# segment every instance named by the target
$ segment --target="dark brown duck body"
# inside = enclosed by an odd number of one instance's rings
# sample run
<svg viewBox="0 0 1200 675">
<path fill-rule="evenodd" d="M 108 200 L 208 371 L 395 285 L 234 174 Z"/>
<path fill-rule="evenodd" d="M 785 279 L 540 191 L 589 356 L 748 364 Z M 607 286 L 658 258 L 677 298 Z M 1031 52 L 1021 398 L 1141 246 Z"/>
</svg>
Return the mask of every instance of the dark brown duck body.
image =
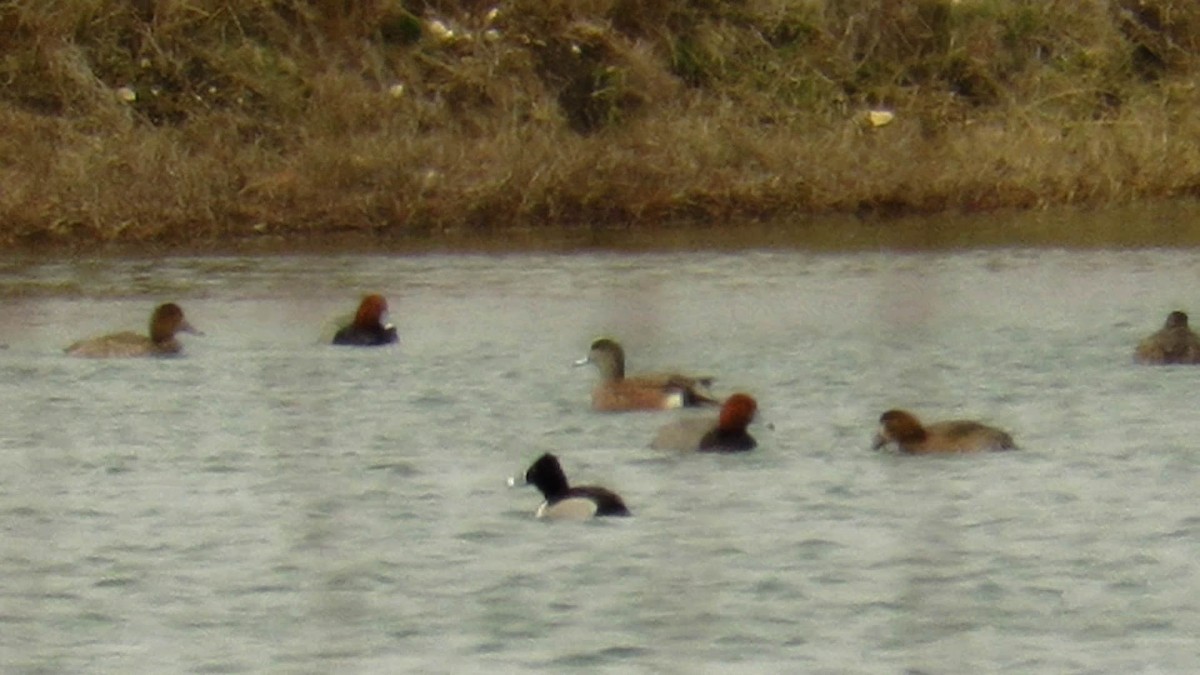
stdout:
<svg viewBox="0 0 1200 675">
<path fill-rule="evenodd" d="M 182 346 L 175 337 L 180 332 L 199 334 L 186 319 L 180 306 L 174 303 L 165 303 L 156 308 L 150 318 L 148 336 L 129 331 L 111 334 L 76 342 L 64 350 L 70 356 L 86 358 L 122 358 L 156 356 L 173 356 L 182 353 Z"/>
<path fill-rule="evenodd" d="M 893 443 L 899 451 L 906 454 L 964 453 L 1012 450 L 1018 448 L 1008 433 L 973 420 L 953 420 L 924 425 L 911 413 L 901 410 L 889 410 L 880 417 L 880 427 L 873 443 L 873 449 L 879 449 Z"/>
<path fill-rule="evenodd" d="M 1181 311 L 1173 311 L 1168 316 L 1162 328 L 1139 342 L 1135 350 L 1134 359 L 1137 363 L 1149 365 L 1200 364 L 1200 336 L 1191 330 L 1188 324 L 1188 315 Z"/>
</svg>

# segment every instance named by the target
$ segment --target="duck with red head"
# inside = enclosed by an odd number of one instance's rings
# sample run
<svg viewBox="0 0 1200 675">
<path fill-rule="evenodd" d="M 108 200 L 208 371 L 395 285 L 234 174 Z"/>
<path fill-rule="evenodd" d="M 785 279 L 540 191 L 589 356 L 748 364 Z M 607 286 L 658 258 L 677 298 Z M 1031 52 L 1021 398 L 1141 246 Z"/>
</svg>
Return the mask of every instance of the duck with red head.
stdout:
<svg viewBox="0 0 1200 675">
<path fill-rule="evenodd" d="M 352 323 L 343 327 L 335 334 L 332 344 L 344 346 L 381 346 L 395 343 L 399 340 L 395 326 L 387 322 L 388 306 L 386 299 L 379 294 L 370 294 L 362 299 Z"/>
<path fill-rule="evenodd" d="M 871 447 L 877 450 L 893 443 L 901 453 L 910 454 L 966 453 L 972 452 L 1013 450 L 1017 447 L 1008 433 L 975 421 L 967 420 L 953 420 L 924 425 L 911 413 L 901 410 L 889 410 L 880 417 L 880 427 Z"/>
<path fill-rule="evenodd" d="M 651 448 L 686 452 L 700 452 L 729 453 L 749 451 L 757 447 L 757 442 L 746 430 L 757 414 L 757 402 L 748 394 L 738 393 L 729 397 L 722 406 L 720 413 L 716 418 L 710 416 L 679 419 L 660 428 L 651 444 Z"/>
<path fill-rule="evenodd" d="M 1134 359 L 1137 363 L 1149 365 L 1192 364 L 1200 364 L 1200 337 L 1188 327 L 1188 314 L 1182 311 L 1173 311 L 1168 316 L 1162 328 L 1139 342 L 1135 350 Z"/>
<path fill-rule="evenodd" d="M 594 410 L 608 412 L 647 410 L 662 410 L 683 407 L 714 405 L 718 402 L 707 391 L 713 379 L 706 377 L 694 377 L 674 373 L 625 376 L 625 352 L 617 341 L 607 338 L 601 338 L 593 342 L 586 357 L 574 363 L 577 367 L 593 363 L 599 371 L 601 378 L 592 393 L 592 406 Z"/>
<path fill-rule="evenodd" d="M 534 462 L 524 474 L 524 483 L 536 486 L 546 499 L 534 513 L 537 518 L 564 520 L 581 520 L 596 517 L 632 515 L 619 495 L 603 487 L 591 486 L 570 486 L 556 456 L 546 453 Z M 510 485 L 518 484 L 515 478 L 509 480 Z"/>
<path fill-rule="evenodd" d="M 111 334 L 76 342 L 64 350 L 70 356 L 89 358 L 110 358 L 160 356 L 173 356 L 181 353 L 182 346 L 175 337 L 178 332 L 204 335 L 193 328 L 186 319 L 180 306 L 174 303 L 166 303 L 157 307 L 150 317 L 149 336 L 130 331 Z"/>
</svg>

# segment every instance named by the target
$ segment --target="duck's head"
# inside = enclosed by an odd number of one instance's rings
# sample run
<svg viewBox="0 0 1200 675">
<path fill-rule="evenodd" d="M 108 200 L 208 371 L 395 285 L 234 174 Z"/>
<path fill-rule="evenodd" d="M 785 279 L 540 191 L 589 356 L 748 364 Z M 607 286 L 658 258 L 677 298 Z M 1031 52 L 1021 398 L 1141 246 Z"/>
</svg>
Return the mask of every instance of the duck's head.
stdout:
<svg viewBox="0 0 1200 675">
<path fill-rule="evenodd" d="M 566 477 L 556 456 L 546 452 L 534 462 L 526 471 L 524 475 L 524 484 L 536 486 L 547 500 L 564 495 L 570 488 Z M 510 485 L 514 485 L 518 482 L 514 479 L 510 479 Z"/>
<path fill-rule="evenodd" d="M 149 333 L 152 340 L 157 343 L 166 342 L 174 338 L 177 333 L 182 332 L 197 334 L 202 334 L 187 321 L 180 306 L 174 303 L 165 303 L 156 308 L 151 317 L 149 329 Z"/>
<path fill-rule="evenodd" d="M 918 442 L 924 439 L 926 435 L 926 431 L 917 418 L 907 411 L 892 409 L 882 414 L 879 420 L 879 429 L 872 443 L 872 448 L 876 450 L 891 442 L 904 443 Z"/>
<path fill-rule="evenodd" d="M 385 328 L 391 327 L 387 322 L 389 310 L 387 300 L 380 294 L 371 294 L 364 297 L 360 303 L 353 322 L 355 326 L 362 328 L 369 329 L 381 326 Z"/>
<path fill-rule="evenodd" d="M 593 342 L 586 357 L 575 362 L 575 366 L 582 366 L 590 363 L 595 365 L 600 372 L 603 379 L 622 379 L 625 375 L 625 358 L 623 349 L 617 341 L 609 338 L 600 338 Z"/>
<path fill-rule="evenodd" d="M 718 429 L 723 432 L 744 432 L 748 426 L 754 419 L 757 412 L 757 401 L 748 394 L 740 393 L 735 393 L 728 398 L 722 406 L 718 421 Z"/>
</svg>

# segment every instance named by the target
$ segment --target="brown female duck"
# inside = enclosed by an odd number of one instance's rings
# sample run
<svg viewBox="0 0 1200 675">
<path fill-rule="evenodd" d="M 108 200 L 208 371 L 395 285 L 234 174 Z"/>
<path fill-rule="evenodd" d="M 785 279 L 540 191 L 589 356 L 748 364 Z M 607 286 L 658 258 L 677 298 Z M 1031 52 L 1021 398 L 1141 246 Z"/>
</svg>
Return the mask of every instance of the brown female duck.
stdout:
<svg viewBox="0 0 1200 675">
<path fill-rule="evenodd" d="M 601 380 L 592 391 L 592 408 L 599 411 L 659 410 L 692 406 L 713 405 L 717 403 L 706 390 L 713 379 L 693 377 L 674 373 L 632 376 L 626 377 L 624 351 L 617 341 L 607 338 L 594 340 L 586 357 L 576 362 L 577 366 L 593 363 L 600 372 Z"/>
<path fill-rule="evenodd" d="M 1181 364 L 1200 364 L 1200 337 L 1188 327 L 1188 315 L 1182 311 L 1173 311 L 1168 316 L 1162 328 L 1139 342 L 1135 350 L 1134 359 L 1137 363 L 1152 365 Z"/>
<path fill-rule="evenodd" d="M 880 417 L 880 427 L 872 445 L 873 449 L 879 449 L 889 444 L 894 444 L 900 452 L 907 454 L 961 453 L 1008 450 L 1017 449 L 1012 437 L 1004 431 L 970 420 L 951 420 L 924 425 L 911 413 L 901 410 L 889 410 Z"/>
<path fill-rule="evenodd" d="M 150 318 L 149 336 L 130 331 L 111 334 L 76 342 L 64 349 L 69 356 L 92 358 L 121 357 L 166 356 L 178 355 L 182 350 L 182 346 L 175 337 L 180 332 L 199 334 L 186 319 L 182 309 L 176 303 L 166 303 L 157 307 Z"/>
</svg>

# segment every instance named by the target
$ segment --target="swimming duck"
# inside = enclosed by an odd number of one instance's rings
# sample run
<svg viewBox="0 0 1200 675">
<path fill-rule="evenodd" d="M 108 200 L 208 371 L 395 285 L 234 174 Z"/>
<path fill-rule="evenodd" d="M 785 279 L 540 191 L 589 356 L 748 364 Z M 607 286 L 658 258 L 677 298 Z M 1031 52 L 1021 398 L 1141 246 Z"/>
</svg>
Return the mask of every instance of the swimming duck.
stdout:
<svg viewBox="0 0 1200 675">
<path fill-rule="evenodd" d="M 971 420 L 956 420 L 940 422 L 923 426 L 913 414 L 900 410 L 889 410 L 880 417 L 880 428 L 871 446 L 877 450 L 893 442 L 901 453 L 919 454 L 996 451 L 1017 449 L 1012 437 L 1004 431 Z"/>
<path fill-rule="evenodd" d="M 575 362 L 576 367 L 592 363 L 600 372 L 601 380 L 592 391 L 592 408 L 598 411 L 658 410 L 691 406 L 714 405 L 718 402 L 705 390 L 711 385 L 712 378 L 699 378 L 673 373 L 625 377 L 625 354 L 620 344 L 613 339 L 601 338 L 593 342 L 586 357 Z"/>
<path fill-rule="evenodd" d="M 1168 315 L 1163 328 L 1140 341 L 1135 350 L 1134 358 L 1137 363 L 1152 365 L 1181 364 L 1200 364 L 1200 337 L 1188 327 L 1188 315 L 1182 311 L 1173 311 Z"/>
<path fill-rule="evenodd" d="M 391 324 L 386 322 L 388 307 L 386 299 L 379 294 L 369 294 L 362 299 L 352 323 L 343 327 L 335 334 L 332 344 L 346 346 L 378 346 L 396 343 L 398 339 L 396 328 Z"/>
<path fill-rule="evenodd" d="M 707 416 L 677 420 L 660 428 L 651 444 L 651 448 L 669 450 L 726 453 L 748 451 L 757 447 L 757 442 L 747 431 L 747 427 L 753 420 L 757 411 L 757 404 L 754 398 L 744 393 L 738 393 L 729 397 L 722 406 L 719 415 L 715 418 Z"/>
<path fill-rule="evenodd" d="M 176 334 L 182 332 L 203 335 L 199 331 L 195 330 L 186 319 L 182 310 L 176 303 L 166 303 L 157 307 L 151 316 L 148 336 L 129 331 L 117 333 L 75 342 L 64 350 L 70 356 L 94 358 L 117 357 L 167 356 L 180 354 L 182 346 L 175 338 Z"/>
<path fill-rule="evenodd" d="M 570 487 L 556 455 L 546 453 L 534 462 L 524 474 L 524 483 L 536 486 L 546 499 L 535 512 L 536 518 L 577 520 L 608 516 L 628 516 L 632 515 L 619 495 L 603 487 L 589 486 Z M 518 484 L 515 478 L 509 480 L 510 485 Z"/>
</svg>

